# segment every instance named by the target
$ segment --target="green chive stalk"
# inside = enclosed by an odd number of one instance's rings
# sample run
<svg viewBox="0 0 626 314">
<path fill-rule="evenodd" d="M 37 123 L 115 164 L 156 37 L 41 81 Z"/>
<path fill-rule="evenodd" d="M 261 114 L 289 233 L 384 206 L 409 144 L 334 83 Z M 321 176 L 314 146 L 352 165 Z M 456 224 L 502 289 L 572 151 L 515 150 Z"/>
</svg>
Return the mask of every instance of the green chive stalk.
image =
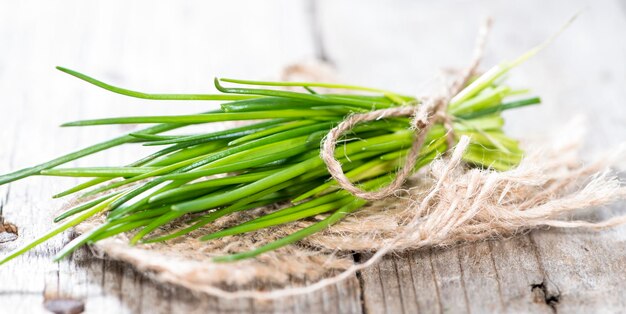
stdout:
<svg viewBox="0 0 626 314">
<path fill-rule="evenodd" d="M 419 105 L 419 99 L 385 90 L 350 85 L 310 82 L 272 82 L 226 79 L 214 79 L 219 94 L 149 94 L 117 87 L 72 70 L 58 67 L 60 71 L 112 92 L 141 99 L 223 101 L 219 110 L 196 114 L 107 118 L 69 122 L 64 127 L 133 123 L 156 125 L 100 143 L 35 166 L 0 176 L 0 185 L 35 175 L 92 178 L 56 196 L 60 197 L 82 193 L 77 197 L 98 196 L 58 215 L 54 221 L 63 224 L 0 260 L 3 264 L 39 244 L 95 215 L 106 213 L 107 221 L 68 244 L 55 258 L 57 260 L 72 253 L 76 248 L 125 232 L 132 232 L 131 244 L 163 242 L 194 232 L 222 217 L 238 212 L 278 203 L 283 207 L 249 221 L 208 234 L 198 234 L 201 241 L 209 241 L 227 236 L 237 235 L 303 220 L 311 220 L 310 226 L 253 250 L 215 258 L 217 262 L 234 261 L 255 256 L 298 241 L 324 229 L 366 205 L 367 201 L 358 198 L 339 188 L 329 175 L 319 155 L 320 143 L 329 130 L 350 114 L 410 104 Z M 469 166 L 505 170 L 518 164 L 523 154 L 517 141 L 504 134 L 502 111 L 540 103 L 539 97 L 522 97 L 528 91 L 511 89 L 499 79 L 512 68 L 534 54 L 534 50 L 512 62 L 501 64 L 475 79 L 452 99 L 448 107 L 456 139 L 469 135 L 471 142 L 463 158 Z M 334 156 L 341 162 L 347 177 L 365 190 L 376 190 L 392 181 L 395 171 L 405 162 L 406 154 L 415 136 L 407 117 L 380 120 L 360 124 L 342 139 Z M 155 147 L 156 151 L 130 164 L 112 167 L 60 168 L 62 164 L 126 143 Z M 426 165 L 449 149 L 444 126 L 439 124 L 431 127 L 414 170 Z M 221 131 L 181 135 L 164 133 L 191 125 L 244 120 L 256 120 L 250 124 Z M 163 227 L 182 219 L 187 219 L 187 226 L 174 230 Z M 274 89 L 287 86 L 303 88 L 301 92 Z M 331 93 L 320 93 L 318 88 L 338 91 Z M 319 215 L 326 215 L 320 222 L 310 219 Z"/>
</svg>

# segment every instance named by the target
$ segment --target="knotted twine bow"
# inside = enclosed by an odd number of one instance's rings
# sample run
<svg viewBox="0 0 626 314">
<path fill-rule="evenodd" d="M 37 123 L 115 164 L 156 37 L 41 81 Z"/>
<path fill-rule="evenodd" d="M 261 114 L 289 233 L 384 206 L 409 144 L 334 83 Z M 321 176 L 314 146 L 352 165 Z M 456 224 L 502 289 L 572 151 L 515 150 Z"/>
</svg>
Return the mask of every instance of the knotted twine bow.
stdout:
<svg viewBox="0 0 626 314">
<path fill-rule="evenodd" d="M 475 73 L 483 56 L 486 39 L 491 27 L 491 19 L 487 18 L 480 30 L 475 46 L 474 56 L 469 66 L 461 72 L 451 85 L 442 94 L 431 97 L 424 97 L 416 101 L 409 102 L 401 106 L 372 111 L 367 113 L 351 115 L 330 131 L 324 140 L 320 151 L 321 157 L 325 163 L 330 174 L 342 188 L 357 197 L 368 200 L 380 200 L 392 195 L 402 186 L 411 174 L 430 128 L 437 122 L 441 122 L 447 131 L 446 135 L 449 151 L 455 145 L 455 137 L 452 122 L 453 118 L 447 113 L 447 108 L 453 97 L 457 96 Z M 397 173 L 392 183 L 377 191 L 370 192 L 360 189 L 351 182 L 344 173 L 338 160 L 334 157 L 336 144 L 341 135 L 350 130 L 358 123 L 372 121 L 390 117 L 405 117 L 412 116 L 411 126 L 416 133 L 404 165 Z"/>
</svg>

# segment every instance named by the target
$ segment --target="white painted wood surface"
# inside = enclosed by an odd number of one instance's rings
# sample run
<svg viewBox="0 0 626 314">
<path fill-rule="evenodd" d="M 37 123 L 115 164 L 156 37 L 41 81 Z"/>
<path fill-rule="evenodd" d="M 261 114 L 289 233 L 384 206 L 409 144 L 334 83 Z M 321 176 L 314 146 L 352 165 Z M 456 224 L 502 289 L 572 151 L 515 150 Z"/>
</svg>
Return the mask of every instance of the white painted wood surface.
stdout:
<svg viewBox="0 0 626 314">
<path fill-rule="evenodd" d="M 0 118 L 0 173 L 34 164 L 129 129 L 116 127 L 96 127 L 85 129 L 58 129 L 60 122 L 92 117 L 202 111 L 206 103 L 144 101 L 117 96 L 87 85 L 54 70 L 54 65 L 68 66 L 121 85 L 150 92 L 194 92 L 210 90 L 213 75 L 262 79 L 275 77 L 286 64 L 321 57 L 334 64 L 344 81 L 388 88 L 408 93 L 419 93 L 441 67 L 463 67 L 469 58 L 477 26 L 485 14 L 496 19 L 484 64 L 514 57 L 553 33 L 575 12 L 585 9 L 578 21 L 542 54 L 514 72 L 513 81 L 543 96 L 544 105 L 508 113 L 508 129 L 517 136 L 539 136 L 581 112 L 589 118 L 590 131 L 589 155 L 626 139 L 626 2 L 614 0 L 592 1 L 444 1 L 432 2 L 355 0 L 323 1 L 67 1 L 0 1 Z M 289 312 L 393 313 L 468 312 L 618 312 L 626 310 L 626 227 L 602 232 L 543 230 L 510 240 L 481 243 L 443 251 L 414 252 L 386 258 L 378 265 L 341 284 L 309 296 L 273 302 L 233 302 L 192 294 L 183 289 L 155 284 L 124 264 L 98 260 L 85 249 L 62 263 L 50 263 L 51 256 L 69 239 L 64 234 L 0 269 L 0 309 L 18 313 L 45 313 L 44 299 L 71 298 L 84 301 L 86 313 Z M 0 207 L 5 218 L 19 227 L 21 236 L 14 242 L 0 243 L 0 255 L 51 228 L 51 217 L 64 200 L 51 200 L 49 196 L 77 182 L 73 180 L 38 177 L 0 187 Z M 124 147 L 80 161 L 73 165 L 118 164 L 131 160 L 134 151 Z M 615 213 L 624 210 L 623 202 L 612 209 Z"/>
</svg>

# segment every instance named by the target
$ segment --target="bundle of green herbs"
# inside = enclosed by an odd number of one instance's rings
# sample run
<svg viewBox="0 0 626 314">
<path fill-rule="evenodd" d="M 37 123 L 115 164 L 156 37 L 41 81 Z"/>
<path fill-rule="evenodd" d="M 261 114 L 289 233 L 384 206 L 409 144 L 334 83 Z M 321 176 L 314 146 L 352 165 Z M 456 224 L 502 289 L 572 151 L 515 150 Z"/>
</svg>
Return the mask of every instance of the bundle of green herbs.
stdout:
<svg viewBox="0 0 626 314">
<path fill-rule="evenodd" d="M 170 100 L 223 101 L 220 109 L 199 114 L 110 118 L 69 122 L 64 127 L 116 124 L 152 124 L 156 125 L 103 142 L 35 166 L 0 176 L 0 185 L 34 175 L 84 177 L 91 179 L 59 194 L 55 198 L 82 193 L 77 197 L 85 201 L 54 218 L 61 225 L 0 260 L 3 264 L 49 239 L 97 215 L 106 214 L 106 221 L 71 241 L 54 259 L 61 259 L 79 247 L 123 233 L 132 234 L 130 244 L 163 242 L 186 235 L 227 215 L 273 204 L 283 204 L 278 209 L 232 227 L 201 236 L 200 240 L 207 241 L 322 216 L 312 224 L 283 238 L 252 250 L 213 258 L 217 262 L 233 261 L 252 257 L 298 241 L 324 229 L 369 203 L 338 187 L 320 156 L 320 143 L 331 129 L 350 115 L 401 106 L 420 106 L 420 99 L 384 90 L 348 85 L 311 82 L 270 82 L 215 78 L 215 86 L 221 94 L 149 94 L 116 87 L 60 66 L 59 70 L 114 93 L 145 99 Z M 439 122 L 429 129 L 413 170 L 421 169 L 449 149 L 448 135 L 453 134 L 455 140 L 467 135 L 471 140 L 462 160 L 469 166 L 505 171 L 519 164 L 523 154 L 517 141 L 504 134 L 501 111 L 540 103 L 539 97 L 523 97 L 528 91 L 508 87 L 502 78 L 511 69 L 534 54 L 534 50 L 511 62 L 502 63 L 472 80 L 449 103 L 446 114 L 451 118 L 452 134 Z M 375 190 L 392 182 L 397 168 L 403 165 L 408 151 L 417 133 L 409 128 L 411 117 L 392 117 L 359 124 L 340 139 L 335 155 L 347 177 L 364 190 Z M 65 163 L 123 144 L 134 144 L 155 147 L 156 151 L 125 166 L 111 167 L 57 168 Z M 239 120 L 255 120 L 249 124 L 215 132 L 183 135 L 172 135 L 165 132 L 193 125 Z M 188 222 L 181 228 L 163 235 L 163 227 L 182 220 Z M 288 92 L 285 87 L 302 89 Z"/>
</svg>

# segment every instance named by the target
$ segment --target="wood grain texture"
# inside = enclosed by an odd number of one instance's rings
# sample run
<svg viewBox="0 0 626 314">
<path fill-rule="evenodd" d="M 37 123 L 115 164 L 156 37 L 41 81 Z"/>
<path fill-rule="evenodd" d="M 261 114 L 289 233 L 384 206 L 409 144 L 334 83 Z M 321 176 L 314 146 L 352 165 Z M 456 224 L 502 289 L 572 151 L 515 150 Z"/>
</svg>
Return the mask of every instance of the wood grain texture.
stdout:
<svg viewBox="0 0 626 314">
<path fill-rule="evenodd" d="M 543 106 L 509 113 L 508 130 L 518 136 L 538 136 L 579 113 L 587 116 L 591 127 L 588 155 L 626 139 L 626 36 L 626 4 L 618 0 L 551 2 L 537 0 L 514 3 L 489 0 L 421 2 L 403 1 L 234 1 L 209 3 L 202 1 L 59 1 L 52 3 L 29 0 L 16 2 L 0 1 L 0 141 L 0 173 L 27 166 L 129 130 L 135 126 L 62 129 L 55 127 L 62 122 L 81 118 L 199 111 L 207 105 L 187 102 L 149 102 L 112 95 L 65 76 L 52 69 L 56 65 L 64 65 L 128 87 L 146 91 L 193 92 L 210 90 L 212 75 L 266 79 L 274 77 L 287 64 L 313 58 L 325 59 L 335 66 L 345 81 L 388 88 L 414 94 L 426 89 L 441 67 L 463 67 L 469 58 L 477 26 L 482 17 L 489 14 L 497 18 L 484 63 L 488 64 L 514 57 L 553 33 L 567 18 L 582 8 L 586 8 L 579 20 L 545 52 L 515 72 L 514 83 L 532 88 L 545 101 Z M 626 227 L 603 232 L 540 230 L 512 239 L 472 244 L 444 250 L 428 250 L 388 256 L 379 264 L 342 283 L 311 295 L 271 302 L 222 300 L 192 293 L 181 288 L 159 284 L 124 264 L 95 258 L 86 248 L 78 251 L 68 260 L 51 264 L 50 257 L 71 238 L 65 233 L 0 269 L 0 309 L 9 309 L 14 313 L 46 313 L 45 301 L 63 299 L 83 301 L 86 313 L 346 313 L 581 312 L 618 312 L 626 310 Z M 19 239 L 0 244 L 0 255 L 51 228 L 51 219 L 64 200 L 51 200 L 49 196 L 76 183 L 73 179 L 38 177 L 0 187 L 0 214 L 19 228 Z M 126 147 L 75 162 L 72 166 L 125 163 L 142 150 Z M 625 210 L 623 203 L 602 211 L 597 218 Z"/>
</svg>

